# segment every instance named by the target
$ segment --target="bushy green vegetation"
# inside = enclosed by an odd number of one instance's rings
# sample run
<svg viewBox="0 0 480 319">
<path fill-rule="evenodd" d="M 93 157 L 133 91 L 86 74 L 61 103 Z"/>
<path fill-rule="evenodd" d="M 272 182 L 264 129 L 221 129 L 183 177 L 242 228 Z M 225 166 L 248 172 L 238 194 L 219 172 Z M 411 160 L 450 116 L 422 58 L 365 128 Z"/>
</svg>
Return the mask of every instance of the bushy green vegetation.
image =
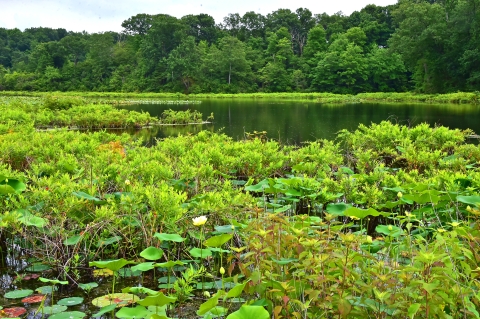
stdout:
<svg viewBox="0 0 480 319">
<path fill-rule="evenodd" d="M 187 15 L 179 19 L 165 14 L 137 14 L 124 21 L 122 33 L 106 32 L 93 34 L 69 32 L 65 29 L 31 28 L 24 30 L 0 28 L 0 90 L 33 91 L 83 91 L 221 93 L 260 92 L 330 92 L 340 94 L 355 94 L 363 92 L 400 92 L 412 90 L 424 93 L 443 93 L 463 91 L 478 91 L 480 66 L 478 59 L 480 14 L 478 0 L 433 1 L 421 0 L 402 0 L 395 4 L 383 7 L 370 5 L 347 16 L 340 12 L 335 14 L 313 13 L 307 8 L 300 8 L 295 11 L 280 9 L 265 15 L 251 11 L 241 15 L 232 12 L 218 25 L 209 14 Z"/>
<path fill-rule="evenodd" d="M 194 294 L 205 301 L 197 308 L 197 315 L 209 318 L 220 312 L 234 318 L 306 317 L 311 318 L 476 318 L 479 309 L 480 223 L 480 146 L 465 142 L 472 132 L 422 125 L 407 127 L 386 122 L 339 133 L 335 141 L 321 140 L 298 147 L 267 140 L 259 133 L 249 134 L 244 140 L 236 141 L 224 135 L 203 131 L 197 134 L 163 139 L 149 149 L 128 135 L 117 136 L 104 132 L 53 131 L 37 132 L 31 121 L 15 114 L 9 119 L 2 111 L 0 143 L 0 247 L 7 251 L 14 244 L 77 281 L 83 268 L 105 268 L 117 273 L 123 268 L 152 277 L 153 269 L 164 277 L 157 288 L 156 281 L 143 281 L 144 287 L 127 288 L 124 292 L 137 294 L 143 298 L 114 295 L 109 299 L 136 298 L 138 304 L 121 312 L 132 311 L 140 317 L 150 318 L 149 305 L 171 306 L 165 315 L 177 317 L 183 306 Z M 231 301 L 240 297 L 244 305 L 240 309 Z M 103 313 L 113 311 L 114 307 L 102 308 Z M 100 307 L 105 305 L 98 300 L 93 303 Z M 160 293 L 146 289 L 165 289 Z M 116 292 L 114 280 L 111 293 Z"/>
<path fill-rule="evenodd" d="M 147 113 L 114 108 L 111 104 L 118 104 L 118 100 L 104 105 L 105 100 L 90 100 L 85 98 L 66 96 L 61 97 L 47 95 L 43 97 L 0 97 L 0 132 L 15 128 L 15 124 L 21 125 L 30 124 L 39 129 L 60 128 L 83 129 L 114 129 L 144 128 L 153 125 L 176 124 L 194 124 L 203 123 L 202 114 L 197 111 L 178 111 L 168 110 L 164 112 L 161 119 L 151 116 Z M 206 119 L 213 119 L 213 114 Z"/>
</svg>

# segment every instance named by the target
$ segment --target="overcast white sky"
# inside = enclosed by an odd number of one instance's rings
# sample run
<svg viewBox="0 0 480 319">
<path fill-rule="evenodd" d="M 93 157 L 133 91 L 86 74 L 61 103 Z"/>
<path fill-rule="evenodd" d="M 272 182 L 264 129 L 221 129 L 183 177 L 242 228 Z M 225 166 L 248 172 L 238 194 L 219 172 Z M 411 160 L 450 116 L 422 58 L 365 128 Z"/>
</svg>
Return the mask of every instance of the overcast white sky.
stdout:
<svg viewBox="0 0 480 319">
<path fill-rule="evenodd" d="M 305 1 L 299 0 L 295 1 L 289 0 L 201 0 L 197 1 L 189 0 L 55 0 L 0 0 L 0 27 L 26 29 L 24 28 L 37 27 L 64 28 L 70 31 L 86 31 L 90 33 L 106 31 L 122 31 L 121 23 L 130 17 L 140 13 L 156 14 L 160 13 L 167 14 L 180 18 L 185 15 L 204 13 L 211 15 L 217 23 L 221 23 L 224 17 L 230 13 L 238 13 L 242 16 L 245 12 L 252 11 L 265 15 L 281 8 L 287 8 L 293 11 L 300 7 L 307 8 L 314 14 L 324 12 L 331 14 L 341 11 L 347 15 L 359 10 L 371 3 L 381 6 L 393 4 L 398 0 L 315 0 Z"/>
</svg>

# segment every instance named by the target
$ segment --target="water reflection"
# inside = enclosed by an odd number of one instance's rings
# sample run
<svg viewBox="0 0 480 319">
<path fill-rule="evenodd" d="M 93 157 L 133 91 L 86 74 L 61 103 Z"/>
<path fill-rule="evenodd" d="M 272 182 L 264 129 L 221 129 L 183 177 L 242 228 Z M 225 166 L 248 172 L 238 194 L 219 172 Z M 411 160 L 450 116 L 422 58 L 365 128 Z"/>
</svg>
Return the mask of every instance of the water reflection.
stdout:
<svg viewBox="0 0 480 319">
<path fill-rule="evenodd" d="M 163 111 L 170 108 L 176 110 L 194 109 L 203 113 L 205 117 L 213 111 L 215 117 L 214 123 L 210 125 L 164 127 L 156 128 L 149 134 L 158 138 L 198 132 L 201 128 L 213 131 L 221 131 L 235 139 L 243 139 L 246 132 L 261 131 L 267 131 L 268 137 L 279 140 L 284 143 L 297 144 L 322 138 L 333 139 L 338 131 L 342 129 L 355 130 L 360 123 L 367 125 L 387 120 L 397 123 L 412 126 L 425 122 L 431 125 L 442 125 L 450 128 L 471 129 L 478 133 L 480 129 L 480 107 L 473 105 L 464 105 L 396 104 L 359 104 L 325 105 L 310 101 L 258 100 L 217 99 L 213 100 L 204 100 L 198 105 L 138 105 L 124 106 L 123 108 L 145 111 L 159 117 Z"/>
</svg>

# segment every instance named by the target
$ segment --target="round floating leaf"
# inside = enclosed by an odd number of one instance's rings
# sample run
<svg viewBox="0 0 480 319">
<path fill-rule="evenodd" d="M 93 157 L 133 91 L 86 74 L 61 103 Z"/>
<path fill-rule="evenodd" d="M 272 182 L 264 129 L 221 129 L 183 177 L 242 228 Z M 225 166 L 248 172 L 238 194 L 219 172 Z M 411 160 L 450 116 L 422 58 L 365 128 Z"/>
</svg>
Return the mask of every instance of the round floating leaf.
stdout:
<svg viewBox="0 0 480 319">
<path fill-rule="evenodd" d="M 69 298 L 65 298 L 58 301 L 57 304 L 66 306 L 70 306 L 77 305 L 83 303 L 83 300 L 85 300 L 81 297 L 71 297 Z"/>
<path fill-rule="evenodd" d="M 106 268 L 115 272 L 119 270 L 128 264 L 132 264 L 133 262 L 125 260 L 126 259 L 122 258 L 121 259 L 106 261 L 99 261 L 89 262 L 90 267 L 94 266 L 100 268 Z"/>
<path fill-rule="evenodd" d="M 158 233 L 155 233 L 154 236 L 155 237 L 160 240 L 163 241 L 184 242 L 183 241 L 186 239 L 177 234 Z"/>
<path fill-rule="evenodd" d="M 42 302 L 44 300 L 45 296 L 46 295 L 34 295 L 21 299 L 22 303 L 30 304 Z"/>
<path fill-rule="evenodd" d="M 163 255 L 163 250 L 152 246 L 150 246 L 142 251 L 140 254 L 140 256 L 148 260 L 156 260 L 160 259 Z"/>
<path fill-rule="evenodd" d="M 49 319 L 81 319 L 85 317 L 86 315 L 85 313 L 77 311 L 65 311 L 67 312 L 63 312 L 55 314 L 54 314 L 51 316 L 49 316 Z"/>
<path fill-rule="evenodd" d="M 145 263 L 141 263 L 132 267 L 131 268 L 131 269 L 133 272 L 138 271 L 144 272 L 150 270 L 154 268 L 154 262 L 143 262 Z"/>
<path fill-rule="evenodd" d="M 47 306 L 39 309 L 39 313 L 48 314 L 50 314 L 49 315 L 63 312 L 68 309 L 67 308 L 66 306 L 59 305 L 55 305 L 53 306 Z"/>
<path fill-rule="evenodd" d="M 240 309 L 232 313 L 228 316 L 227 315 L 227 319 L 249 319 L 253 318 L 258 319 L 267 319 L 271 318 L 269 312 L 262 307 L 258 306 L 256 306 L 242 305 Z"/>
<path fill-rule="evenodd" d="M 39 263 L 35 263 L 37 264 L 33 264 L 25 269 L 26 271 L 31 272 L 41 272 L 52 269 L 51 268 L 51 267 L 47 265 Z"/>
<path fill-rule="evenodd" d="M 96 282 L 89 282 L 91 283 L 82 284 L 84 283 L 79 283 L 78 286 L 82 289 L 88 291 L 99 286 L 98 285 Z"/>
<path fill-rule="evenodd" d="M 206 258 L 212 256 L 212 251 L 208 249 L 207 249 L 194 248 L 189 251 L 190 255 L 196 258 Z"/>
<path fill-rule="evenodd" d="M 119 310 L 115 315 L 117 318 L 134 319 L 141 318 L 145 318 L 149 312 L 145 307 L 141 306 L 137 306 L 133 308 L 131 308 L 125 307 Z"/>
<path fill-rule="evenodd" d="M 18 290 L 7 292 L 4 296 L 4 298 L 11 299 L 23 298 L 29 296 L 33 294 L 33 290 L 25 289 L 23 290 Z"/>
<path fill-rule="evenodd" d="M 220 235 L 219 235 L 211 237 L 204 241 L 204 245 L 208 247 L 219 247 L 221 246 L 232 239 L 233 235 L 234 234 L 222 234 Z"/>
<path fill-rule="evenodd" d="M 13 307 L 11 308 L 6 308 L 2 310 L 0 310 L 0 318 L 14 318 L 19 317 L 25 314 L 27 311 L 25 308 L 21 307 Z"/>
<path fill-rule="evenodd" d="M 129 304 L 133 303 L 136 296 L 132 294 L 124 293 L 113 293 L 115 294 L 110 294 L 102 296 L 95 298 L 92 302 L 93 305 L 101 308 L 112 304 L 116 304 L 118 308 L 119 307 L 122 307 Z M 137 299 L 138 301 L 138 296 Z"/>
</svg>

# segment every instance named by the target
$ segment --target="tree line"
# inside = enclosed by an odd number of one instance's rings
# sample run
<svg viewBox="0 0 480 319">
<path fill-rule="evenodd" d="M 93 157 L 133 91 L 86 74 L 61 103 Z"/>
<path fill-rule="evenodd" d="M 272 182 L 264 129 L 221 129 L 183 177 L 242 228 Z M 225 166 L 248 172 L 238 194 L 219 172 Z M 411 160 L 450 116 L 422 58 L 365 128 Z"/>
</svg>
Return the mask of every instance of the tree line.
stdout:
<svg viewBox="0 0 480 319">
<path fill-rule="evenodd" d="M 480 0 L 399 0 L 397 4 L 389 6 L 368 5 L 348 16 L 340 12 L 332 15 L 316 14 L 305 8 L 294 10 L 280 9 L 265 16 L 251 11 L 242 15 L 230 14 L 218 25 L 209 14 L 188 15 L 178 18 L 164 14 L 137 14 L 122 22 L 123 32 L 81 33 L 41 27 L 22 30 L 0 28 L 0 90 L 167 92 L 198 93 L 275 92 L 328 92 L 350 94 L 362 92 L 416 91 L 428 93 L 439 93 L 480 90 Z"/>
</svg>

